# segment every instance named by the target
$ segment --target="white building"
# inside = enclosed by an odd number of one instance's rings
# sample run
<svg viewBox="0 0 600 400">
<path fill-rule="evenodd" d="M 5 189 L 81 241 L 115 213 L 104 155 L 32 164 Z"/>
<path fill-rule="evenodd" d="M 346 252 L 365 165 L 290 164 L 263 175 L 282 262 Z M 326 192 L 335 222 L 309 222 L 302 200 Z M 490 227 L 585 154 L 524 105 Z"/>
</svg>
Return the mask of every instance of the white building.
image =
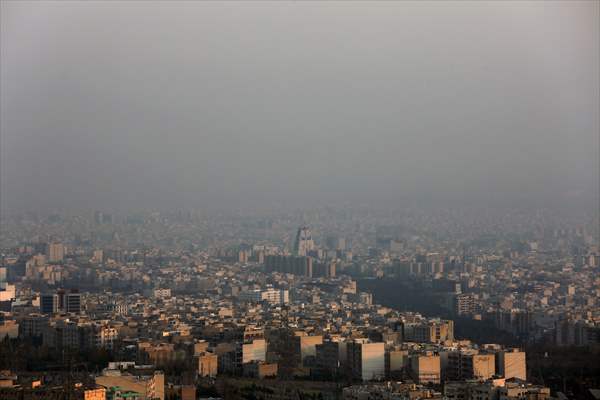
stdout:
<svg viewBox="0 0 600 400">
<path fill-rule="evenodd" d="M 251 302 L 260 302 L 264 301 L 268 302 L 272 304 L 285 304 L 289 302 L 289 290 L 280 289 L 268 288 L 263 290 L 259 289 L 250 290 L 240 293 L 239 297 L 238 297 L 240 301 Z"/>
</svg>

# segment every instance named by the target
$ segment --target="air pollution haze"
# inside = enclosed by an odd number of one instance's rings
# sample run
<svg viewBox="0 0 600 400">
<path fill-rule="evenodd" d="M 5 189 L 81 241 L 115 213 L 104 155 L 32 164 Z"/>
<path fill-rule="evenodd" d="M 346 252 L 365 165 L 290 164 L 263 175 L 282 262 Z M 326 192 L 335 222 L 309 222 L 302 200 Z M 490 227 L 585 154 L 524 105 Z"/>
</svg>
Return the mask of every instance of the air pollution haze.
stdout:
<svg viewBox="0 0 600 400">
<path fill-rule="evenodd" d="M 599 2 L 571 2 L 165 2 L 2 1 L 1 6 L 1 204 L 3 211 L 109 207 L 117 209 L 191 207 L 227 208 L 350 202 L 394 205 L 399 202 L 519 204 L 551 205 L 598 204 L 600 83 Z"/>
</svg>

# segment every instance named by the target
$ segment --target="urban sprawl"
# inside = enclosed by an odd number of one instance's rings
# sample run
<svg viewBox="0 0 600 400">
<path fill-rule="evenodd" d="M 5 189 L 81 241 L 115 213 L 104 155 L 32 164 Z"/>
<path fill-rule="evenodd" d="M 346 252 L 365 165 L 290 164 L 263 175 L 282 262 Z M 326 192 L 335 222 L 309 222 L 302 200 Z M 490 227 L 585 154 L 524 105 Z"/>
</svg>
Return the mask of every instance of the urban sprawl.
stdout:
<svg viewBox="0 0 600 400">
<path fill-rule="evenodd" d="M 164 400 L 209 398 L 242 399 L 551 399 L 600 398 L 597 373 L 600 338 L 600 264 L 598 221 L 585 215 L 564 215 L 547 210 L 520 212 L 512 210 L 422 211 L 378 212 L 364 208 L 319 209 L 264 215 L 206 215 L 198 211 L 148 212 L 120 215 L 97 211 L 77 215 L 29 213 L 4 217 L 0 234 L 0 340 L 0 399 Z M 590 355 L 591 380 L 573 380 L 547 367 L 579 349 Z"/>
</svg>

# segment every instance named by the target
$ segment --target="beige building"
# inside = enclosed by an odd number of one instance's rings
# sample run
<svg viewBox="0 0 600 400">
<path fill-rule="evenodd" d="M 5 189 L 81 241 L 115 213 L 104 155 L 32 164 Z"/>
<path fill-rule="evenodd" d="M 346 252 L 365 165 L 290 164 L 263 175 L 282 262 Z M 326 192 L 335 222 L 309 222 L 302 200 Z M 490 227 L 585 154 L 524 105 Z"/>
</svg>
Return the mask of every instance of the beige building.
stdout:
<svg viewBox="0 0 600 400">
<path fill-rule="evenodd" d="M 441 380 L 440 377 L 441 373 L 440 360 L 440 356 L 432 354 L 419 354 L 411 357 L 411 368 L 415 381 L 419 383 L 428 383 L 439 384 Z"/>
<path fill-rule="evenodd" d="M 316 345 L 319 345 L 323 343 L 323 338 L 320 334 L 319 336 L 294 336 L 295 346 L 295 352 L 299 357 L 299 364 L 303 365 L 306 358 L 311 356 L 316 358 Z"/>
<path fill-rule="evenodd" d="M 276 377 L 278 372 L 278 363 L 254 362 L 244 364 L 244 375 L 253 377 L 254 378 L 263 379 L 269 377 Z"/>
<path fill-rule="evenodd" d="M 206 352 L 198 355 L 198 375 L 202 377 L 216 377 L 218 373 L 218 356 L 215 354 Z"/>
<path fill-rule="evenodd" d="M 147 342 L 143 342 L 138 344 L 139 351 L 145 352 L 150 363 L 160 367 L 185 359 L 185 352 L 182 350 L 176 350 L 173 343 L 159 343 L 155 344 Z"/>
<path fill-rule="evenodd" d="M 420 324 L 406 327 L 405 333 L 406 335 L 405 340 L 410 341 L 414 341 L 420 343 L 441 343 L 447 340 L 454 340 L 454 322 L 451 320 L 436 320 Z"/>
<path fill-rule="evenodd" d="M 507 379 L 516 378 L 526 381 L 526 353 L 518 350 L 519 349 L 512 349 L 497 353 L 498 373 L 500 375 Z"/>
<path fill-rule="evenodd" d="M 391 349 L 387 354 L 388 370 L 388 374 L 392 374 L 401 372 L 404 369 L 408 367 L 409 363 L 408 350 L 399 350 Z"/>
<path fill-rule="evenodd" d="M 498 399 L 501 400 L 524 399 L 528 399 L 545 400 L 550 398 L 550 388 L 530 385 L 524 385 L 514 382 L 506 382 L 505 386 L 498 388 Z"/>
<path fill-rule="evenodd" d="M 96 377 L 96 384 L 100 385 L 106 388 L 115 387 L 119 387 L 124 390 L 136 392 L 141 394 L 143 400 L 152 400 L 154 399 L 165 400 L 165 385 L 163 372 L 157 371 L 154 374 L 150 376 L 139 376 L 123 373 L 112 370 L 110 371 L 105 371 L 104 375 Z"/>
<path fill-rule="evenodd" d="M 486 353 L 480 354 L 476 349 L 462 349 L 458 351 L 441 352 L 442 376 L 444 380 L 461 380 L 470 379 L 485 380 L 493 377 L 496 373 L 495 358 L 495 354 L 491 353 Z"/>
<path fill-rule="evenodd" d="M 256 339 L 249 343 L 244 343 L 242 346 L 242 362 L 243 364 L 254 361 L 266 361 L 266 341 L 263 339 Z"/>
<path fill-rule="evenodd" d="M 12 339 L 17 338 L 19 333 L 19 324 L 14 320 L 5 320 L 2 322 L 0 322 L 0 340 L 2 340 L 7 336 Z"/>
<path fill-rule="evenodd" d="M 385 344 L 382 342 L 370 342 L 366 339 L 356 339 L 346 344 L 347 354 L 347 365 L 353 378 L 365 381 L 381 378 L 385 376 Z"/>
<path fill-rule="evenodd" d="M 58 262 L 63 261 L 65 253 L 65 246 L 61 243 L 50 243 L 48 246 L 48 258 L 49 262 Z"/>
<path fill-rule="evenodd" d="M 484 380 L 492 378 L 495 373 L 495 354 L 476 354 L 471 357 L 472 359 L 472 375 L 474 379 Z"/>
</svg>

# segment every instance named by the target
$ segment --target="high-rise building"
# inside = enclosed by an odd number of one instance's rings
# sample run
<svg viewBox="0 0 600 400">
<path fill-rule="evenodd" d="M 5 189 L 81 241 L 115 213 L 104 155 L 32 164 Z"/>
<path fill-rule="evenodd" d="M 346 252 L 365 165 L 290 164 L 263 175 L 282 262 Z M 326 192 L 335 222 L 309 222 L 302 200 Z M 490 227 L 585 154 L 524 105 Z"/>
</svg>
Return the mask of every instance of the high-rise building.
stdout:
<svg viewBox="0 0 600 400">
<path fill-rule="evenodd" d="M 495 374 L 495 355 L 491 353 L 489 354 L 481 354 L 476 350 L 463 350 L 459 351 L 452 351 L 447 354 L 447 361 L 444 367 L 445 373 L 445 377 L 450 380 L 460 380 L 473 379 L 484 380 L 492 378 Z"/>
<path fill-rule="evenodd" d="M 454 340 L 454 322 L 451 320 L 430 320 L 430 321 L 418 324 L 405 325 L 404 330 L 405 340 L 425 343 L 440 343 L 447 340 Z"/>
<path fill-rule="evenodd" d="M 484 380 L 492 378 L 495 373 L 495 354 L 478 354 L 472 356 L 470 364 L 469 364 L 472 377 L 476 379 Z"/>
<path fill-rule="evenodd" d="M 50 314 L 60 312 L 65 312 L 78 314 L 81 313 L 81 295 L 78 291 L 73 289 L 70 292 L 60 289 L 54 294 L 44 294 L 40 295 L 40 311 L 44 314 Z"/>
<path fill-rule="evenodd" d="M 96 345 L 102 348 L 113 349 L 114 343 L 118 337 L 118 332 L 116 328 L 109 326 L 101 326 L 95 333 L 95 337 Z"/>
<path fill-rule="evenodd" d="M 238 262 L 241 263 L 247 263 L 251 254 L 249 250 L 247 250 L 243 249 L 245 250 L 240 250 L 238 253 Z"/>
<path fill-rule="evenodd" d="M 340 342 L 330 341 L 326 341 L 315 345 L 316 361 L 316 366 L 319 374 L 330 376 L 334 376 L 337 374 L 341 364 L 340 361 Z"/>
<path fill-rule="evenodd" d="M 500 375 L 507 379 L 512 378 L 517 378 L 526 381 L 526 353 L 518 350 L 519 349 L 511 349 L 509 350 L 498 352 L 496 357 L 497 367 L 496 369 Z"/>
<path fill-rule="evenodd" d="M 309 277 L 313 277 L 313 260 L 311 257 L 301 256 L 270 255 L 265 257 L 265 272 L 274 272 L 287 273 L 295 275 L 299 275 Z"/>
<path fill-rule="evenodd" d="M 380 378 L 385 376 L 385 346 L 383 342 L 370 342 L 366 339 L 356 339 L 347 343 L 347 363 L 349 368 L 350 376 L 355 379 L 359 379 L 366 381 Z"/>
<path fill-rule="evenodd" d="M 202 352 L 198 357 L 198 375 L 202 377 L 216 377 L 218 370 L 218 356 L 215 354 L 207 352 Z"/>
<path fill-rule="evenodd" d="M 475 310 L 475 306 L 474 295 L 471 293 L 460 293 L 455 296 L 455 311 L 456 315 L 470 315 L 474 314 Z"/>
<path fill-rule="evenodd" d="M 242 352 L 242 363 L 247 363 L 253 361 L 266 361 L 266 341 L 263 339 L 256 339 L 251 342 L 242 344 L 241 348 Z"/>
<path fill-rule="evenodd" d="M 294 336 L 295 355 L 299 356 L 297 359 L 300 365 L 304 365 L 305 359 L 308 357 L 316 357 L 316 346 L 323 343 L 323 337 L 320 335 L 317 336 Z"/>
<path fill-rule="evenodd" d="M 49 262 L 58 262 L 63 261 L 65 252 L 65 246 L 61 243 L 50 243 L 48 246 L 47 253 Z"/>
<path fill-rule="evenodd" d="M 398 374 L 406 368 L 407 368 L 410 360 L 408 350 L 400 349 L 392 349 L 386 353 L 386 361 L 387 373 L 386 375 L 390 376 L 394 376 Z"/>
<path fill-rule="evenodd" d="M 52 314 L 58 312 L 58 296 L 55 294 L 41 294 L 40 297 L 40 309 L 41 313 L 46 314 Z"/>
<path fill-rule="evenodd" d="M 19 336 L 27 338 L 36 337 L 42 337 L 44 332 L 46 331 L 49 325 L 48 317 L 36 314 L 32 314 L 25 317 L 20 321 L 19 326 Z"/>
<path fill-rule="evenodd" d="M 13 299 L 16 298 L 16 286 L 11 284 L 7 284 L 6 282 L 2 282 L 1 284 L 0 282 L 0 301 L 8 301 Z"/>
<path fill-rule="evenodd" d="M 71 313 L 79 314 L 81 311 L 81 294 L 76 292 L 72 292 L 67 294 L 66 293 L 65 304 L 66 312 Z"/>
<path fill-rule="evenodd" d="M 102 263 L 104 259 L 104 255 L 103 250 L 99 249 L 97 249 L 93 251 L 92 262 L 95 263 Z"/>
<path fill-rule="evenodd" d="M 336 277 L 336 266 L 335 262 L 314 262 L 312 266 L 312 277 Z"/>
<path fill-rule="evenodd" d="M 415 381 L 419 383 L 428 383 L 439 384 L 441 380 L 441 371 L 440 356 L 435 354 L 428 353 L 424 354 L 417 354 L 411 357 L 411 368 Z"/>
<path fill-rule="evenodd" d="M 314 242 L 312 238 L 312 235 L 308 227 L 304 226 L 298 229 L 294 245 L 294 250 L 297 256 L 307 256 L 310 252 L 314 251 L 315 245 L 314 247 Z"/>
</svg>

